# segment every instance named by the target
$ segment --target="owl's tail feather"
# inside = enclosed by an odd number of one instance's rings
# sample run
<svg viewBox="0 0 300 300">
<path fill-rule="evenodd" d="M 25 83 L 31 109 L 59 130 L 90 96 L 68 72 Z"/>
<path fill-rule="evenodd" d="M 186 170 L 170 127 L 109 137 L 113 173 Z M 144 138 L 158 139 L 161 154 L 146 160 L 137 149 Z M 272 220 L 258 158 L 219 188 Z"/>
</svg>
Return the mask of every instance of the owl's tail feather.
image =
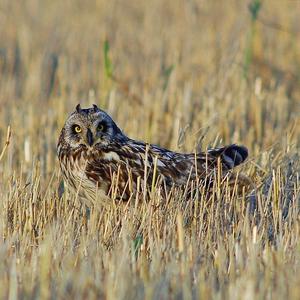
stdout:
<svg viewBox="0 0 300 300">
<path fill-rule="evenodd" d="M 216 157 L 220 157 L 223 164 L 230 169 L 231 169 L 240 164 L 244 162 L 248 156 L 248 151 L 246 147 L 233 144 L 231 145 L 216 149 L 212 149 L 208 151 L 210 154 Z"/>
</svg>

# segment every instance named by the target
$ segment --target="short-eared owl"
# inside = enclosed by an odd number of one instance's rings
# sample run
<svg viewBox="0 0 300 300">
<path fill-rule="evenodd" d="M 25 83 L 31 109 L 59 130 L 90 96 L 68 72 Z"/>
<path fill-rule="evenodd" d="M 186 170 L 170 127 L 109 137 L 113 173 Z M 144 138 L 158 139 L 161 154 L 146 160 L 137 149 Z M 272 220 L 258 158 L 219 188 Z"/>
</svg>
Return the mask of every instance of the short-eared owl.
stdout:
<svg viewBox="0 0 300 300">
<path fill-rule="evenodd" d="M 222 178 L 231 173 L 231 169 L 240 164 L 247 158 L 248 152 L 246 148 L 235 144 L 215 149 L 211 149 L 206 152 L 185 154 L 173 152 L 158 146 L 134 140 L 124 135 L 109 115 L 94 104 L 92 108 L 82 109 L 78 104 L 76 109 L 68 118 L 60 134 L 57 149 L 60 165 L 65 182 L 70 189 L 78 194 L 86 204 L 95 204 L 95 200 L 99 197 L 111 198 L 113 196 L 119 199 L 127 200 L 138 190 L 137 181 L 142 188 L 150 188 L 155 180 L 166 192 L 173 187 L 183 187 L 192 182 L 205 182 L 205 186 L 210 186 L 216 178 L 216 171 L 222 168 Z"/>
</svg>

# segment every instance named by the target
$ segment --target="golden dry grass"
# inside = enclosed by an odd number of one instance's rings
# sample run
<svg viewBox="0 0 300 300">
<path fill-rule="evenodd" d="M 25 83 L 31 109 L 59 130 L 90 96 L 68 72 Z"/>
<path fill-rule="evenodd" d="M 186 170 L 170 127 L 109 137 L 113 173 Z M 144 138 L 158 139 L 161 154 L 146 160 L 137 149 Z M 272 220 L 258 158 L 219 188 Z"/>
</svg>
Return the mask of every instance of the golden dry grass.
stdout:
<svg viewBox="0 0 300 300">
<path fill-rule="evenodd" d="M 300 121 L 300 58 L 299 31 L 300 1 L 264 1 L 257 18 L 251 16 L 247 1 L 185 1 L 155 0 L 148 3 L 139 1 L 16 1 L 0 0 L 0 150 L 5 146 L 8 125 L 12 131 L 10 143 L 1 156 L 0 167 L 1 222 L 0 263 L 0 297 L 12 299 L 54 298 L 73 299 L 99 298 L 112 299 L 210 299 L 300 299 L 300 227 L 299 216 L 300 186 L 299 177 Z M 181 151 L 190 151 L 233 142 L 246 145 L 250 152 L 249 161 L 241 167 L 257 184 L 257 209 L 250 214 L 249 197 L 228 194 L 225 187 L 207 202 L 200 197 L 192 203 L 175 194 L 166 202 L 154 191 L 147 202 L 122 205 L 115 203 L 110 209 L 100 212 L 92 210 L 88 219 L 84 210 L 66 192 L 60 200 L 57 194 L 61 180 L 56 157 L 56 140 L 65 119 L 79 101 L 84 106 L 96 103 L 109 112 L 129 136 Z M 103 47 L 107 39 L 110 46 L 109 55 L 113 65 L 113 76 L 108 76 L 104 61 Z"/>
</svg>

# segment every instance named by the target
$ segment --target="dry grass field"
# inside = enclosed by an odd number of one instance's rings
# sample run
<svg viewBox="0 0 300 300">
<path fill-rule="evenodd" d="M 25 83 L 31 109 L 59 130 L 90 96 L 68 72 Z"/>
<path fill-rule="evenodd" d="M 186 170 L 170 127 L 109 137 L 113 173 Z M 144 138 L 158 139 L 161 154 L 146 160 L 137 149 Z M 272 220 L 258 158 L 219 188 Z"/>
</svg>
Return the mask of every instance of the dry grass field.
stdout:
<svg viewBox="0 0 300 300">
<path fill-rule="evenodd" d="M 7 299 L 231 299 L 300 299 L 300 156 L 300 0 L 230 1 L 179 0 L 126 1 L 34 0 L 20 1 L 0 0 L 0 267 L 0 299 Z M 57 138 L 67 116 L 79 101 L 84 108 L 94 103 L 108 111 L 130 137 L 140 139 L 182 152 L 235 143 L 246 145 L 251 156 L 239 170 L 251 177 L 257 188 L 251 197 L 246 191 L 240 196 L 221 185 L 214 186 L 216 193 L 207 200 L 200 194 L 191 202 L 176 194 L 168 199 L 162 199 L 158 189 L 154 189 L 145 201 L 135 200 L 122 205 L 112 201 L 111 207 L 101 210 L 91 210 L 88 217 L 79 202 L 66 192 L 60 199 L 61 178 L 56 155 Z"/>
</svg>

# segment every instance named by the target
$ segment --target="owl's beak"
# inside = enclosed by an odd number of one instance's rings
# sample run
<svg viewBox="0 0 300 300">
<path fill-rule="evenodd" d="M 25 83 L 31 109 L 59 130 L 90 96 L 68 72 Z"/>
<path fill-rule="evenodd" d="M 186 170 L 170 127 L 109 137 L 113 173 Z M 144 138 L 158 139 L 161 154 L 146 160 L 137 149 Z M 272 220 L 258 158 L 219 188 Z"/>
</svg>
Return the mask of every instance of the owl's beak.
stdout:
<svg viewBox="0 0 300 300">
<path fill-rule="evenodd" d="M 94 142 L 93 137 L 93 135 L 90 129 L 88 129 L 87 132 L 87 141 L 90 147 L 91 146 L 92 146 Z"/>
</svg>

